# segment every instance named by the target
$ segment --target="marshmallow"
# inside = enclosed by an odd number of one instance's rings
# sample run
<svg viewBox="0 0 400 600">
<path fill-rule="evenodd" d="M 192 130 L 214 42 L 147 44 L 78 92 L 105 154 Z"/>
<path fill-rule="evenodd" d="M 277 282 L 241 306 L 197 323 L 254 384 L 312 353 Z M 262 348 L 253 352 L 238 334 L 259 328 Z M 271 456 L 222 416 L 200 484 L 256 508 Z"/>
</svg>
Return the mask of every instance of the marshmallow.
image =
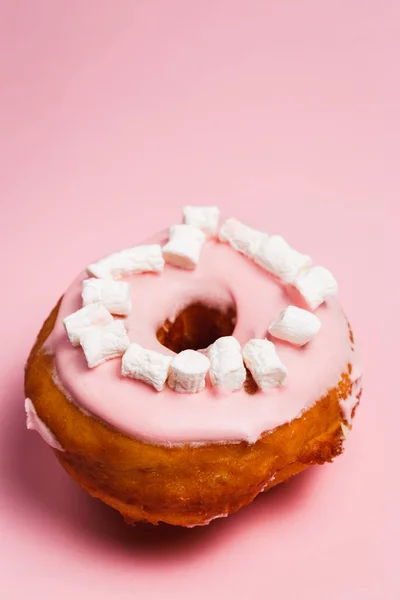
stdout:
<svg viewBox="0 0 400 600">
<path fill-rule="evenodd" d="M 128 282 L 124 281 L 118 281 L 103 279 L 90 278 L 82 281 L 82 297 L 84 306 L 95 303 L 100 302 L 108 309 L 111 314 L 122 316 L 127 316 L 130 312 L 132 307 L 130 297 L 130 286 Z"/>
<path fill-rule="evenodd" d="M 114 253 L 87 267 L 87 272 L 91 275 L 98 278 L 113 278 L 117 279 L 127 275 L 145 272 L 159 272 L 163 270 L 164 266 L 164 261 L 161 250 L 161 246 L 156 244 L 145 245 L 137 246 Z"/>
<path fill-rule="evenodd" d="M 263 268 L 272 273 L 284 281 L 291 282 L 303 270 L 309 267 L 312 262 L 310 257 L 295 250 L 279 235 L 273 235 L 268 238 L 263 239 L 256 249 L 253 257 L 256 263 Z"/>
<path fill-rule="evenodd" d="M 219 214 L 219 208 L 215 206 L 206 206 L 202 207 L 188 206 L 184 206 L 183 211 L 184 223 L 195 227 L 202 230 L 207 236 L 215 236 L 218 228 Z"/>
<path fill-rule="evenodd" d="M 258 265 L 279 277 L 283 280 L 288 282 L 293 280 L 301 271 L 311 265 L 311 258 L 293 249 L 281 236 L 275 235 L 270 236 L 266 234 L 245 225 L 233 218 L 229 218 L 222 226 L 219 233 L 219 237 L 221 241 L 226 241 L 236 250 L 244 254 L 255 261 Z"/>
<path fill-rule="evenodd" d="M 168 382 L 169 387 L 177 392 L 186 393 L 194 393 L 199 392 L 205 388 L 205 378 L 210 366 L 210 362 L 208 358 L 199 352 L 189 349 L 181 352 L 172 359 L 171 366 L 171 371 L 169 375 Z"/>
<path fill-rule="evenodd" d="M 233 218 L 228 218 L 222 225 L 219 232 L 219 239 L 223 242 L 227 242 L 237 251 L 249 257 L 253 258 L 256 252 L 258 247 L 262 241 L 268 239 L 268 234 L 263 233 L 248 226 Z"/>
<path fill-rule="evenodd" d="M 94 326 L 86 329 L 81 336 L 81 343 L 89 368 L 95 367 L 110 359 L 116 358 L 123 355 L 129 346 L 130 342 L 126 331 L 123 322 L 119 320 L 116 320 L 103 327 Z"/>
<path fill-rule="evenodd" d="M 269 326 L 268 331 L 273 337 L 289 342 L 297 346 L 302 346 L 309 342 L 317 334 L 321 327 L 321 323 L 318 317 L 311 312 L 302 309 L 295 306 L 287 306 Z"/>
<path fill-rule="evenodd" d="M 281 362 L 277 354 L 273 343 L 265 339 L 252 339 L 244 346 L 242 352 L 245 363 L 258 387 L 265 391 L 271 388 L 284 385 L 287 377 L 287 369 Z"/>
<path fill-rule="evenodd" d="M 206 237 L 204 233 L 199 229 L 191 225 L 183 224 L 170 226 L 170 237 L 168 242 L 163 248 L 163 255 L 166 262 L 173 266 L 188 269 L 194 269 L 199 261 L 201 249 Z"/>
<path fill-rule="evenodd" d="M 332 297 L 337 295 L 338 291 L 338 287 L 337 282 L 329 270 L 320 266 L 314 266 L 300 274 L 292 283 L 293 286 L 301 295 L 310 309 L 314 310 L 320 306 L 323 302 Z"/>
<path fill-rule="evenodd" d="M 172 358 L 155 351 L 145 349 L 137 343 L 132 343 L 125 353 L 122 359 L 122 375 L 126 377 L 130 377 L 144 382 L 154 387 L 158 392 L 164 389 L 169 372 Z"/>
<path fill-rule="evenodd" d="M 63 323 L 69 339 L 73 346 L 78 346 L 80 343 L 82 334 L 88 327 L 95 326 L 104 326 L 112 322 L 113 319 L 110 313 L 102 303 L 93 303 L 95 304 L 90 304 L 80 309 L 74 313 L 64 318 Z"/>
<path fill-rule="evenodd" d="M 234 391 L 241 388 L 246 378 L 246 371 L 243 363 L 243 359 L 241 353 L 241 347 L 238 341 L 232 336 L 225 336 L 218 339 L 209 347 L 207 355 L 210 361 L 210 377 L 212 384 L 226 389 L 230 391 Z"/>
</svg>

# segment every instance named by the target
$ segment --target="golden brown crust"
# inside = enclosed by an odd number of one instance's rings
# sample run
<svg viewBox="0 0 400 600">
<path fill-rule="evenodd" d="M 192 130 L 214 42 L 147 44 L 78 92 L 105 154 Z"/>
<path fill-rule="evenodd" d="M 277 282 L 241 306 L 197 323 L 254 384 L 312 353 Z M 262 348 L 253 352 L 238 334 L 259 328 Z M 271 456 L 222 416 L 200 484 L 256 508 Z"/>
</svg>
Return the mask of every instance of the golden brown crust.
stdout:
<svg viewBox="0 0 400 600">
<path fill-rule="evenodd" d="M 285 480 L 313 464 L 330 461 L 342 452 L 343 435 L 341 427 L 342 419 L 339 401 L 351 394 L 350 366 L 342 376 L 338 385 L 295 420 L 265 434 L 254 444 L 244 442 L 219 444 L 211 443 L 201 446 L 180 446 L 168 447 L 150 444 L 127 436 L 94 417 L 84 413 L 55 384 L 52 374 L 54 359 L 43 351 L 43 345 L 53 327 L 59 308 L 59 303 L 45 322 L 29 357 L 26 368 L 25 387 L 26 394 L 32 401 L 39 416 L 55 435 L 65 452 L 55 451 L 57 458 L 70 475 L 88 492 L 121 512 L 127 522 L 147 521 L 156 524 L 160 521 L 177 525 L 188 526 L 206 523 L 211 518 L 236 511 L 253 500 L 257 494 Z"/>
</svg>

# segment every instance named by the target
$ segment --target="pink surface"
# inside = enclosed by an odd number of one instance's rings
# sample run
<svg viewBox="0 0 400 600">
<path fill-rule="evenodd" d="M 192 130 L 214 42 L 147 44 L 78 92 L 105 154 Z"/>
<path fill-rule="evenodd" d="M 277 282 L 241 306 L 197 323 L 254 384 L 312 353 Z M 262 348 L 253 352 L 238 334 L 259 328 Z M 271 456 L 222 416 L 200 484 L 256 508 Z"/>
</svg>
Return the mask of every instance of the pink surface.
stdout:
<svg viewBox="0 0 400 600">
<path fill-rule="evenodd" d="M 0 3 L 0 132 L 0 183 L 2 263 L 0 393 L 0 598 L 56 598 L 60 599 L 246 598 L 250 597 L 321 600 L 395 600 L 399 592 L 398 558 L 400 521 L 398 515 L 398 422 L 400 415 L 396 377 L 398 370 L 398 266 L 400 213 L 398 163 L 400 137 L 398 111 L 399 4 L 396 0 L 272 2 L 235 0 L 117 2 L 33 1 Z M 87 497 L 67 478 L 37 434 L 25 431 L 23 403 L 23 364 L 32 342 L 49 309 L 84 263 L 163 228 L 175 218 L 182 203 L 217 202 L 225 212 L 279 232 L 300 249 L 306 240 L 309 253 L 338 276 L 341 300 L 357 333 L 364 360 L 364 396 L 345 454 L 332 465 L 316 468 L 264 496 L 234 516 L 198 530 L 126 528 L 115 513 Z"/>
<path fill-rule="evenodd" d="M 209 382 L 201 393 L 194 394 L 179 394 L 167 387 L 159 393 L 151 386 L 121 376 L 121 359 L 109 361 L 94 369 L 89 369 L 82 348 L 72 347 L 64 328 L 62 320 L 82 307 L 82 281 L 88 274 L 84 272 L 78 276 L 65 293 L 54 328 L 46 343 L 46 348 L 55 355 L 56 378 L 82 407 L 123 431 L 141 439 L 164 443 L 218 441 L 256 441 L 262 433 L 294 419 L 338 384 L 350 363 L 358 380 L 362 366 L 358 353 L 353 350 L 349 336 L 348 323 L 337 298 L 332 298 L 314 312 L 322 322 L 321 330 L 313 341 L 301 349 L 276 339 L 276 349 L 280 359 L 288 370 L 288 377 L 284 386 L 250 396 L 243 389 L 234 393 L 219 393 Z M 192 302 L 203 302 L 224 310 L 233 305 L 238 313 L 233 334 L 243 347 L 251 338 L 264 338 L 271 322 L 290 302 L 287 292 L 272 276 L 226 244 L 210 239 L 203 246 L 198 267 L 190 271 L 166 265 L 161 274 L 145 273 L 124 278 L 130 283 L 133 309 L 124 321 L 129 339 L 147 349 L 174 356 L 173 352 L 161 345 L 156 336 L 157 329 L 168 319 L 173 322 L 178 313 Z M 351 422 L 351 400 L 345 401 L 347 417 L 345 422 Z M 164 243 L 166 231 L 150 241 Z M 179 212 L 174 220 L 181 220 Z"/>
</svg>

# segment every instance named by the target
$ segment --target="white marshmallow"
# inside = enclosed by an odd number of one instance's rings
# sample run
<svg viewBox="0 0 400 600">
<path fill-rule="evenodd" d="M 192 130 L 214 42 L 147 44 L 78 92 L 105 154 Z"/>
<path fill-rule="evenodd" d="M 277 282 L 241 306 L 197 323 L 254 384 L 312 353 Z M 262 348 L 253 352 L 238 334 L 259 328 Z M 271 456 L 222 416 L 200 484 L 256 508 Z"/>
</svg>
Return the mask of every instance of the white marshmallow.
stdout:
<svg viewBox="0 0 400 600">
<path fill-rule="evenodd" d="M 154 387 L 158 392 L 164 389 L 169 372 L 172 358 L 155 351 L 145 349 L 137 343 L 132 343 L 125 353 L 122 359 L 122 375 L 126 377 L 130 377 L 144 382 Z"/>
<path fill-rule="evenodd" d="M 98 278 L 113 278 L 117 279 L 127 275 L 145 272 L 161 272 L 164 267 L 164 260 L 162 256 L 161 246 L 157 244 L 143 245 L 137 246 L 114 253 L 87 267 L 87 272 L 91 275 Z"/>
<path fill-rule="evenodd" d="M 294 287 L 301 295 L 310 309 L 314 310 L 320 306 L 323 302 L 332 297 L 337 295 L 338 291 L 338 287 L 337 282 L 329 270 L 320 266 L 314 266 L 300 274 L 292 283 Z"/>
<path fill-rule="evenodd" d="M 82 298 L 84 306 L 95 303 L 100 302 L 108 309 L 111 314 L 122 316 L 127 316 L 131 311 L 130 286 L 128 282 L 124 281 L 117 281 L 105 279 L 90 278 L 82 281 Z"/>
<path fill-rule="evenodd" d="M 271 323 L 268 329 L 269 333 L 274 337 L 291 343 L 298 346 L 303 346 L 314 338 L 320 329 L 321 323 L 318 317 L 311 312 L 302 309 L 295 306 L 290 305 L 282 311 L 278 317 Z"/>
<path fill-rule="evenodd" d="M 169 387 L 177 392 L 186 393 L 194 393 L 199 392 L 205 388 L 205 378 L 210 366 L 210 362 L 208 358 L 199 352 L 189 349 L 181 352 L 172 359 L 171 365 L 171 369 L 168 380 Z"/>
<path fill-rule="evenodd" d="M 184 206 L 183 211 L 184 223 L 195 227 L 202 230 L 207 236 L 215 236 L 218 228 L 219 214 L 219 208 L 216 206 L 204 206 L 200 207 L 194 206 Z"/>
<path fill-rule="evenodd" d="M 206 238 L 205 234 L 199 229 L 191 225 L 183 224 L 170 226 L 170 237 L 168 242 L 163 248 L 163 255 L 166 262 L 173 266 L 188 269 L 194 269 L 199 261 L 201 248 Z"/>
<path fill-rule="evenodd" d="M 108 360 L 122 356 L 129 346 L 130 342 L 126 330 L 122 321 L 116 320 L 103 327 L 94 326 L 86 329 L 81 336 L 81 343 L 89 368 L 93 368 Z"/>
<path fill-rule="evenodd" d="M 268 234 L 261 232 L 246 225 L 234 218 L 228 218 L 222 225 L 219 232 L 219 239 L 223 242 L 227 242 L 237 251 L 249 257 L 253 258 L 261 242 L 268 239 Z"/>
<path fill-rule="evenodd" d="M 266 339 L 252 339 L 244 346 L 242 352 L 245 364 L 251 373 L 258 387 L 265 391 L 272 388 L 284 385 L 287 377 L 287 369 L 281 362 L 276 352 L 274 344 Z"/>
<path fill-rule="evenodd" d="M 243 363 L 243 359 L 241 353 L 241 347 L 238 341 L 232 336 L 225 336 L 218 339 L 209 347 L 207 355 L 210 361 L 210 377 L 212 384 L 226 389 L 230 391 L 234 391 L 241 388 L 246 378 L 246 371 Z"/>
<path fill-rule="evenodd" d="M 310 257 L 295 250 L 279 235 L 273 235 L 268 238 L 263 240 L 256 249 L 253 257 L 256 263 L 268 271 L 274 274 L 284 281 L 289 282 L 293 281 L 296 276 L 303 270 L 309 267 L 312 262 Z"/>
<path fill-rule="evenodd" d="M 63 323 L 70 341 L 74 347 L 80 344 L 82 334 L 88 327 L 95 326 L 104 326 L 112 322 L 113 318 L 109 311 L 105 307 L 102 303 L 93 303 L 95 304 L 90 304 L 80 309 L 74 313 L 64 318 Z"/>
</svg>

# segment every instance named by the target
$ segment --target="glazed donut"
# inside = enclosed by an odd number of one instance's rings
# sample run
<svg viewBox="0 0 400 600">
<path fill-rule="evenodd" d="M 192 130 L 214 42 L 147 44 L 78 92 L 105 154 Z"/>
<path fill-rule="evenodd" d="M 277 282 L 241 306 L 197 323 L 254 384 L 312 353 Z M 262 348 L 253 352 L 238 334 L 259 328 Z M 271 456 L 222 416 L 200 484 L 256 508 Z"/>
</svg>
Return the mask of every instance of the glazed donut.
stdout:
<svg viewBox="0 0 400 600">
<path fill-rule="evenodd" d="M 129 524 L 142 521 L 187 526 L 203 525 L 240 509 L 262 492 L 315 464 L 331 461 L 341 453 L 361 395 L 360 363 L 350 326 L 338 302 L 336 281 L 326 268 L 312 266 L 310 257 L 294 251 L 280 236 L 269 236 L 229 218 L 218 231 L 218 208 L 184 208 L 184 225 L 177 225 L 151 239 L 149 243 L 108 256 L 81 272 L 46 319 L 27 362 L 25 384 L 28 429 L 36 429 L 53 449 L 60 463 L 85 491 L 118 510 Z"/>
</svg>

